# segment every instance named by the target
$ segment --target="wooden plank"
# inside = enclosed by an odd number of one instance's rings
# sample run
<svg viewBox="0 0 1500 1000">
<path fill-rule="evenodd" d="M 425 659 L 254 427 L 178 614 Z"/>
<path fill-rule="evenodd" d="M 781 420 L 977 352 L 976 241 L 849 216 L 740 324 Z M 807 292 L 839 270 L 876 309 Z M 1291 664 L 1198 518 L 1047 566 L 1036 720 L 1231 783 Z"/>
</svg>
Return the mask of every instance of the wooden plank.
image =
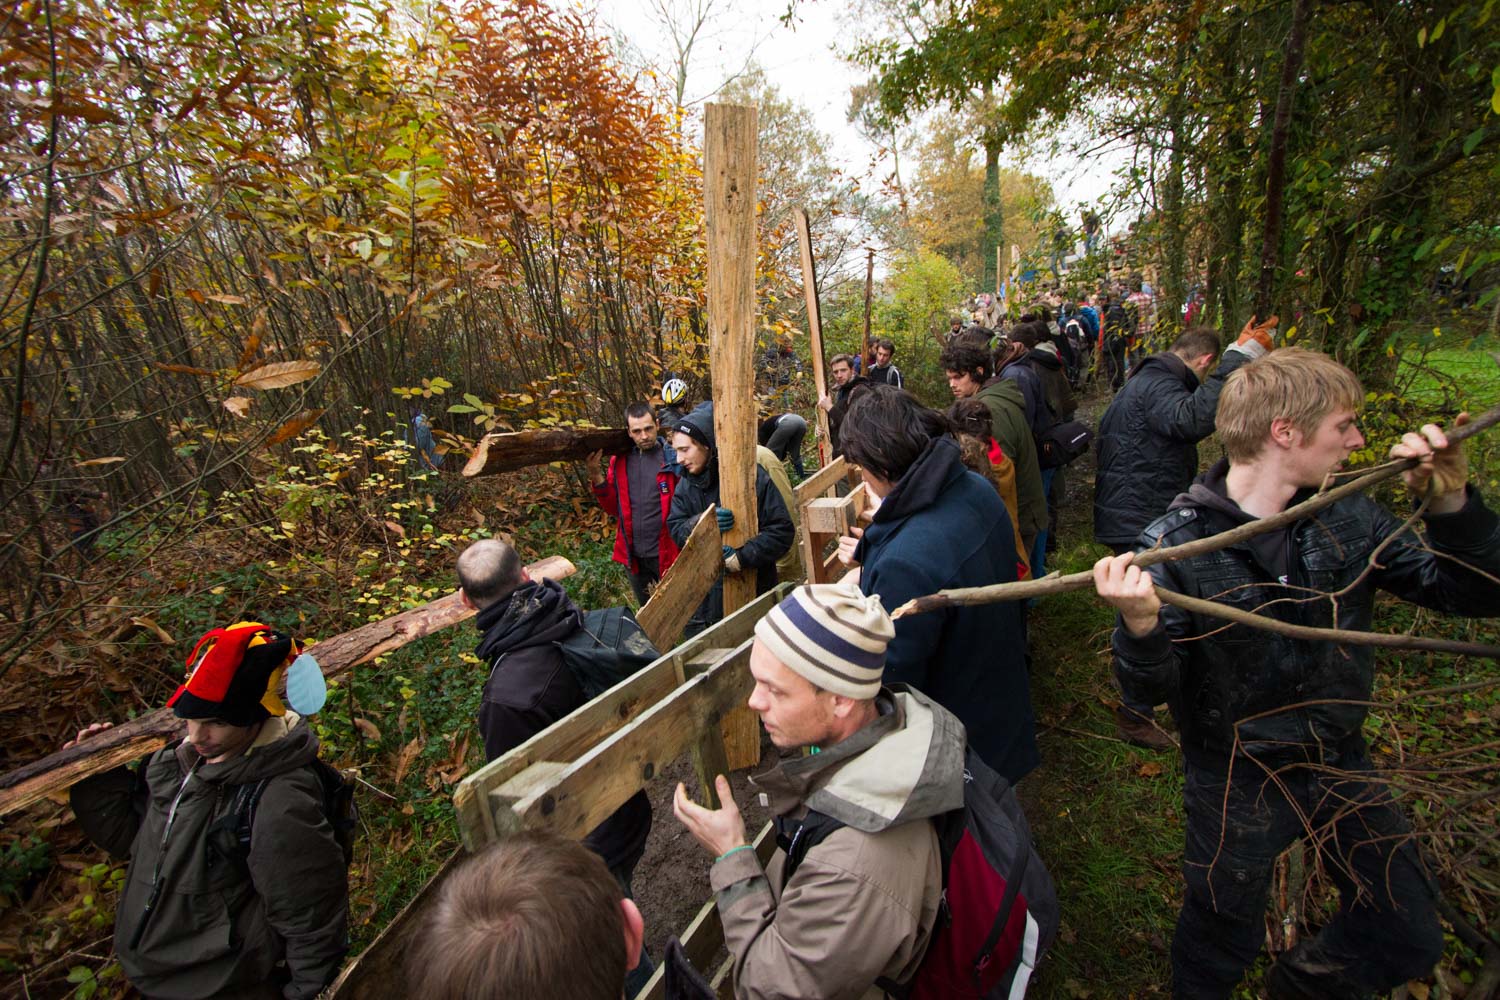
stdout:
<svg viewBox="0 0 1500 1000">
<path fill-rule="evenodd" d="M 88 776 L 106 771 L 149 754 L 180 736 L 185 725 L 170 709 L 160 708 L 102 732 L 73 747 L 59 751 L 0 776 L 0 816 L 21 809 Z M 334 678 L 350 668 L 473 616 L 476 612 L 464 606 L 456 593 L 308 646 L 326 676 Z M 563 557 L 551 556 L 525 567 L 533 578 L 563 579 L 575 572 L 573 564 Z"/>
<path fill-rule="evenodd" d="M 581 838 L 695 743 L 704 726 L 717 725 L 730 710 L 746 701 L 755 685 L 747 666 L 753 639 L 748 639 L 711 671 L 694 678 L 574 762 L 557 779 L 513 804 L 490 802 L 494 815 L 494 827 L 502 836 L 525 828 L 546 829 L 564 837 Z"/>
<path fill-rule="evenodd" d="M 414 936 L 427 926 L 426 911 L 435 898 L 444 880 L 467 855 L 461 850 L 456 850 L 435 874 L 385 927 L 373 942 L 345 968 L 323 996 L 327 1000 L 401 1000 L 408 996 L 406 961 Z"/>
<path fill-rule="evenodd" d="M 455 789 L 454 802 L 460 836 L 467 851 L 476 851 L 499 836 L 487 805 L 489 792 L 538 761 L 573 761 L 638 717 L 641 713 L 669 696 L 681 683 L 681 663 L 714 646 L 734 649 L 750 638 L 759 619 L 789 592 L 793 584 L 783 584 L 688 641 L 525 742 L 464 778 Z"/>
<path fill-rule="evenodd" d="M 717 910 L 716 899 L 711 896 L 679 936 L 685 955 L 696 970 L 706 969 L 724 946 L 723 926 Z M 774 824 L 769 822 L 762 827 L 752 843 L 763 865 L 768 864 L 776 849 Z M 636 1000 L 665 1000 L 664 966 L 659 966 Z"/>
<path fill-rule="evenodd" d="M 758 532 L 755 480 L 756 415 L 753 388 L 756 235 L 755 231 L 757 111 L 752 107 L 710 103 L 706 109 L 704 167 L 705 209 L 707 248 L 707 302 L 720 504 L 735 512 L 735 524 L 724 535 L 725 543 L 738 547 Z M 726 614 L 746 605 L 755 597 L 755 573 L 726 574 L 723 605 Z"/>
<path fill-rule="evenodd" d="M 758 533 L 755 451 L 757 444 L 753 362 L 755 315 L 757 109 L 753 107 L 709 103 L 706 110 L 704 176 L 707 261 L 707 299 L 720 503 L 734 512 L 736 521 L 723 540 L 736 548 Z M 726 718 L 724 736 L 731 768 L 744 768 L 759 762 L 760 750 L 758 719 L 746 709 Z M 726 615 L 750 603 L 755 598 L 756 574 L 754 569 L 723 575 L 723 605 Z"/>
<path fill-rule="evenodd" d="M 794 215 L 799 238 L 804 294 L 808 318 L 810 354 L 814 377 L 815 400 L 821 399 L 827 392 L 820 311 L 810 232 L 810 222 L 806 209 L 801 207 Z M 829 433 L 828 413 L 820 407 L 815 407 L 817 424 L 817 447 L 820 468 L 829 464 L 831 445 Z"/>
<path fill-rule="evenodd" d="M 722 549 L 714 511 L 704 511 L 679 554 L 637 616 L 638 622 L 647 636 L 658 650 L 668 649 L 675 645 L 688 621 L 719 577 L 722 567 Z"/>
<path fill-rule="evenodd" d="M 633 446 L 626 428 L 554 428 L 487 435 L 480 439 L 462 471 L 465 478 L 492 475 L 550 462 L 580 460 L 597 451 L 613 454 L 627 453 Z"/>
<path fill-rule="evenodd" d="M 803 508 L 803 522 L 809 534 L 829 534 L 839 536 L 847 534 L 856 519 L 855 502 L 851 494 L 843 497 L 820 497 L 812 500 Z"/>
<path fill-rule="evenodd" d="M 807 502 L 814 498 L 826 495 L 836 484 L 847 476 L 850 467 L 841 455 L 831 463 L 826 465 L 794 488 L 794 498 L 799 507 L 805 506 Z"/>
</svg>

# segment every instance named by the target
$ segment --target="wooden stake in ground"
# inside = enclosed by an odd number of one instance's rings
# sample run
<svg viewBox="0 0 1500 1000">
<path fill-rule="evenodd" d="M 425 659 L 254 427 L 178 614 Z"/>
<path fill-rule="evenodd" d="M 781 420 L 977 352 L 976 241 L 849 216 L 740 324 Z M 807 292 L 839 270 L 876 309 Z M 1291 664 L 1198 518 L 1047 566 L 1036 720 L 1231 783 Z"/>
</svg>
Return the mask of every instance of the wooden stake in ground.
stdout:
<svg viewBox="0 0 1500 1000">
<path fill-rule="evenodd" d="M 864 307 L 864 320 L 862 350 L 865 369 L 873 362 L 873 353 L 871 347 L 871 327 L 873 283 L 873 271 L 875 259 L 875 250 L 871 247 L 867 252 L 867 273 L 865 286 Z"/>
<path fill-rule="evenodd" d="M 84 778 L 130 762 L 156 750 L 180 735 L 185 724 L 171 711 L 162 707 L 100 733 L 85 741 L 0 776 L 0 816 L 25 807 L 52 793 L 61 791 Z M 457 592 L 391 617 L 330 638 L 307 648 L 317 659 L 325 676 L 335 677 L 350 668 L 473 616 L 475 612 L 461 603 Z M 564 579 L 576 571 L 571 561 L 553 555 L 525 567 L 532 578 Z"/>
<path fill-rule="evenodd" d="M 633 445 L 625 428 L 556 428 L 487 435 L 479 441 L 462 471 L 465 477 L 488 476 L 536 465 L 560 461 L 580 460 L 597 451 L 613 454 L 625 454 Z"/>
<path fill-rule="evenodd" d="M 756 240 L 757 110 L 753 107 L 709 103 L 706 110 L 704 167 L 705 211 L 708 259 L 707 298 L 720 504 L 733 512 L 736 522 L 723 537 L 724 543 L 737 547 L 759 532 L 755 483 L 756 414 L 753 387 Z M 759 726 L 755 715 L 742 707 L 725 718 L 725 741 L 731 768 L 748 767 L 759 761 Z M 757 576 L 753 570 L 724 575 L 723 604 L 725 616 L 754 600 Z"/>
<path fill-rule="evenodd" d="M 805 209 L 799 209 L 795 214 L 800 246 L 805 300 L 808 317 L 809 341 L 816 399 L 821 400 L 827 392 L 820 312 L 810 233 L 810 221 Z M 817 441 L 819 468 L 826 465 L 832 460 L 827 411 L 815 406 L 817 425 Z"/>
</svg>

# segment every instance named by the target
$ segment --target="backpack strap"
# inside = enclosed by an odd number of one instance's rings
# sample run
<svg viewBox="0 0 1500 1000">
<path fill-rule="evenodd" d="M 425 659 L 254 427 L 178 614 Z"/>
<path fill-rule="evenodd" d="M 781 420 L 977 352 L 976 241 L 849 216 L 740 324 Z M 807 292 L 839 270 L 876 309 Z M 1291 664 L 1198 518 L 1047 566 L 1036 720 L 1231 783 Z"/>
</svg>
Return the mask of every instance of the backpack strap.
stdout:
<svg viewBox="0 0 1500 1000">
<path fill-rule="evenodd" d="M 265 777 L 252 785 L 242 785 L 237 788 L 231 811 L 236 818 L 234 830 L 241 860 L 248 861 L 250 852 L 254 818 L 259 802 L 270 779 Z"/>
<path fill-rule="evenodd" d="M 835 831 L 847 825 L 841 821 L 815 810 L 809 810 L 800 822 L 783 817 L 776 817 L 777 845 L 786 853 L 786 861 L 783 870 L 783 886 L 789 883 L 809 850 L 819 844 Z"/>
</svg>

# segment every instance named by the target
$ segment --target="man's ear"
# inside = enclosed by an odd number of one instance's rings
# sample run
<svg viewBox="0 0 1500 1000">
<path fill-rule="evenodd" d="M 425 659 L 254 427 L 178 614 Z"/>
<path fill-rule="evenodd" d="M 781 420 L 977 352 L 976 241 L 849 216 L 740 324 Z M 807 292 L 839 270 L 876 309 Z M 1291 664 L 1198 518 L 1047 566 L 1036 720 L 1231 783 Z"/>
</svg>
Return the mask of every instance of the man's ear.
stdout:
<svg viewBox="0 0 1500 1000">
<path fill-rule="evenodd" d="M 1274 418 L 1270 426 L 1270 437 L 1273 444 L 1283 448 L 1290 448 L 1296 445 L 1300 436 L 1291 420 L 1286 418 Z"/>
<path fill-rule="evenodd" d="M 531 582 L 532 578 L 526 568 L 523 565 L 520 571 L 521 582 Z"/>
<path fill-rule="evenodd" d="M 626 953 L 627 971 L 635 969 L 639 963 L 644 937 L 644 920 L 638 908 L 632 899 L 625 897 L 621 899 L 622 921 Z"/>
<path fill-rule="evenodd" d="M 464 589 L 460 586 L 459 591 L 460 602 L 469 609 L 477 611 L 478 607 L 472 600 Z"/>
</svg>

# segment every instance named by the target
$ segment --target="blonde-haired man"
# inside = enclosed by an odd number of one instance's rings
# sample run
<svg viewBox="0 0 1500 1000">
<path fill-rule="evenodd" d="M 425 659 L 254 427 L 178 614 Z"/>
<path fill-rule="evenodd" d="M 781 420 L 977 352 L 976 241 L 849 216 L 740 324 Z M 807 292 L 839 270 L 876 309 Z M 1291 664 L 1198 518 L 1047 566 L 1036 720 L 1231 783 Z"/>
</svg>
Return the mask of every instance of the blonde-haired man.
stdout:
<svg viewBox="0 0 1500 1000">
<path fill-rule="evenodd" d="M 1374 681 L 1372 648 L 1296 640 L 1161 605 L 1152 584 L 1301 625 L 1369 630 L 1377 587 L 1427 607 L 1470 617 L 1500 615 L 1500 522 L 1470 485 L 1462 448 L 1431 423 L 1392 447 L 1391 458 L 1420 460 L 1404 477 L 1411 494 L 1425 500 L 1425 543 L 1367 496 L 1350 496 L 1288 526 L 1220 551 L 1140 570 L 1129 553 L 1101 559 L 1094 568 L 1096 590 L 1120 612 L 1113 640 L 1118 678 L 1127 695 L 1150 704 L 1168 700 L 1181 731 L 1185 768 L 1186 844 L 1183 868 L 1187 889 L 1171 950 L 1176 998 L 1227 998 L 1261 949 L 1266 898 L 1274 860 L 1295 838 L 1312 829 L 1322 862 L 1341 890 L 1341 909 L 1321 932 L 1279 958 L 1266 975 L 1271 1000 L 1364 998 L 1427 973 L 1442 955 L 1443 935 L 1408 825 L 1383 786 L 1367 775 L 1372 766 L 1361 732 Z M 1307 498 L 1364 442 L 1355 420 L 1364 394 L 1354 374 L 1323 354 L 1287 347 L 1245 365 L 1229 377 L 1218 403 L 1217 430 L 1228 454 L 1141 535 L 1140 548 L 1180 544 L 1278 513 Z"/>
</svg>

